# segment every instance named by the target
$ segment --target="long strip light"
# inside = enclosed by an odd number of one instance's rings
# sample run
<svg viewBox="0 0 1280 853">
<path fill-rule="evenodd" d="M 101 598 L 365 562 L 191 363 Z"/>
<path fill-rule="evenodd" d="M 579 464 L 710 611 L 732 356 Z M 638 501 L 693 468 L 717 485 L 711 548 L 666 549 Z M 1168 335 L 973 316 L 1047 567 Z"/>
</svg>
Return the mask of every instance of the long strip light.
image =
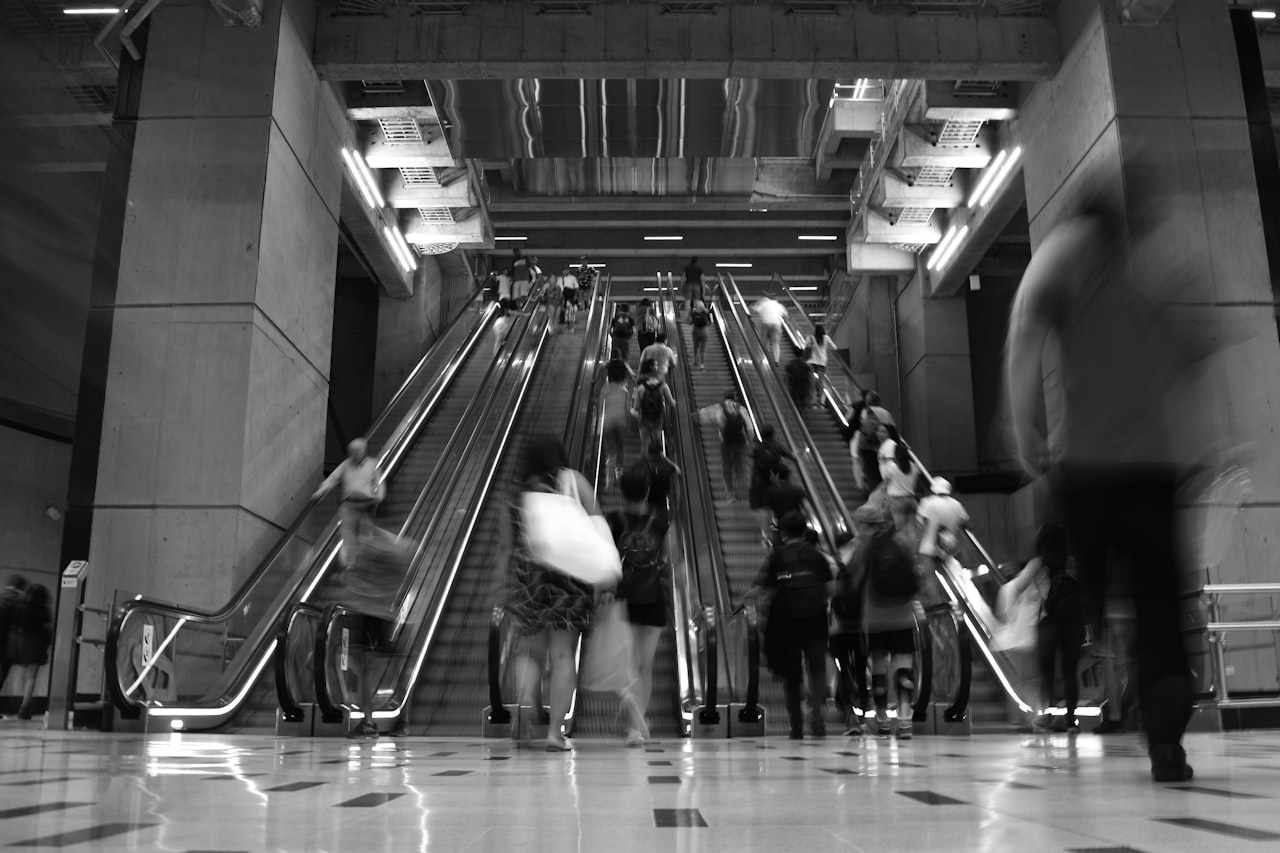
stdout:
<svg viewBox="0 0 1280 853">
<path fill-rule="evenodd" d="M 683 236 L 659 236 L 644 236 L 644 241 L 683 241 Z"/>
<path fill-rule="evenodd" d="M 494 236 L 495 241 L 526 241 L 530 238 L 526 236 Z"/>
<path fill-rule="evenodd" d="M 115 7 L 71 7 L 63 9 L 63 14 L 70 15 L 113 15 L 119 13 L 119 9 Z"/>
<path fill-rule="evenodd" d="M 376 210 L 382 208 L 385 204 L 383 197 L 363 157 L 359 152 L 344 148 L 343 155 L 345 161 L 352 174 L 352 178 L 359 188 L 368 206 Z"/>
<path fill-rule="evenodd" d="M 1256 9 L 1252 11 L 1252 18 L 1259 20 L 1274 20 L 1277 16 L 1276 11 Z"/>
<path fill-rule="evenodd" d="M 955 238 L 938 257 L 935 268 L 940 270 L 948 264 L 955 253 L 963 242 L 969 231 L 969 226 L 965 225 L 960 229 Z"/>
<path fill-rule="evenodd" d="M 752 263 L 718 263 L 714 266 L 718 268 L 752 268 Z"/>
<path fill-rule="evenodd" d="M 818 290 L 818 286 L 790 286 L 788 289 L 793 292 L 812 292 Z"/>
<path fill-rule="evenodd" d="M 835 241 L 839 239 L 837 236 L 831 235 L 799 235 L 797 239 L 807 241 Z"/>
<path fill-rule="evenodd" d="M 969 198 L 967 206 L 971 209 L 977 207 L 977 202 L 986 192 L 1007 156 L 1007 151 L 1000 151 L 984 172 L 977 186 Z"/>
<path fill-rule="evenodd" d="M 931 256 L 926 268 L 930 270 L 934 269 L 943 254 L 949 247 L 951 243 L 955 238 L 958 232 L 958 226 L 953 225 L 947 232 L 937 246 Z"/>
<path fill-rule="evenodd" d="M 989 186 L 978 200 L 978 207 L 986 206 L 993 199 L 997 192 L 1007 179 L 1020 158 L 1023 149 L 1018 145 L 1012 152 L 1002 165 Z"/>
<path fill-rule="evenodd" d="M 352 182 L 356 185 L 360 194 L 363 198 L 366 204 L 371 208 L 376 208 L 374 197 L 369 191 L 361 179 L 352 154 L 349 150 L 344 148 L 342 152 L 343 159 L 349 170 Z"/>
<path fill-rule="evenodd" d="M 384 235 L 394 254 L 406 273 L 411 273 L 416 269 L 416 265 L 405 241 L 403 236 L 398 229 L 393 230 L 390 226 L 384 225 L 383 230 Z"/>
</svg>

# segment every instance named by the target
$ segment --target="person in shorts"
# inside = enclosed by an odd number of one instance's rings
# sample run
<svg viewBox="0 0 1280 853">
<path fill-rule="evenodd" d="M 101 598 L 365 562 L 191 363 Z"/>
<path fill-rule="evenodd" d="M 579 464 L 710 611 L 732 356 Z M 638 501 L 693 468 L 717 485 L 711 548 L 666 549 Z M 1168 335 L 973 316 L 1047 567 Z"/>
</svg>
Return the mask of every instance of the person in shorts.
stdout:
<svg viewBox="0 0 1280 853">
<path fill-rule="evenodd" d="M 897 738 L 908 739 L 912 736 L 912 717 L 916 686 L 915 663 L 917 619 L 923 621 L 923 609 L 919 601 L 921 584 L 912 543 L 906 534 L 898 532 L 887 509 L 865 506 L 871 516 L 867 519 L 873 530 L 867 556 L 866 594 L 863 616 L 867 633 L 872 675 L 872 691 L 876 714 L 876 735 L 887 736 L 894 732 L 887 714 L 891 698 L 897 712 Z"/>
</svg>

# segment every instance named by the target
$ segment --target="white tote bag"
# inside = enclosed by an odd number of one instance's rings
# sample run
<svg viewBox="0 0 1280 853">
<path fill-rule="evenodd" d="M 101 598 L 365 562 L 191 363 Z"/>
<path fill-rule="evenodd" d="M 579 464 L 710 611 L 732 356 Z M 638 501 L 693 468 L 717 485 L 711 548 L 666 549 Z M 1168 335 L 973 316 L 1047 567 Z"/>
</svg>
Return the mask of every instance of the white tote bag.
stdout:
<svg viewBox="0 0 1280 853">
<path fill-rule="evenodd" d="M 621 562 L 607 523 L 602 517 L 589 514 L 583 507 L 579 498 L 573 472 L 566 470 L 561 472 L 558 482 L 559 493 L 527 491 L 522 494 L 521 505 L 524 536 L 533 560 L 565 575 L 590 584 L 599 585 L 616 583 L 622 576 Z"/>
<path fill-rule="evenodd" d="M 1036 578 L 1015 597 L 1012 583 L 1005 584 L 998 593 L 998 612 L 1005 621 L 994 631 L 993 646 L 996 650 L 1008 652 L 1035 649 L 1037 642 L 1037 629 L 1044 595 L 1039 582 L 1040 578 Z"/>
<path fill-rule="evenodd" d="M 626 602 L 616 601 L 597 607 L 593 616 L 590 634 L 586 637 L 579 667 L 579 687 L 584 690 L 607 692 L 629 691 L 638 680 L 634 656 L 632 632 L 624 612 Z"/>
</svg>

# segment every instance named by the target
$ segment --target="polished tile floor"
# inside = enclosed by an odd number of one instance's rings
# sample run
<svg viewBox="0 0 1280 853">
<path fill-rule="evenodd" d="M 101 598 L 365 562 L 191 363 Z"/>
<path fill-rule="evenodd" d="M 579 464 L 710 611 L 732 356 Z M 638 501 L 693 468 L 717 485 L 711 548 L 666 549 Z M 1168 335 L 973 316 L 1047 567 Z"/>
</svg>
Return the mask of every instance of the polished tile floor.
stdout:
<svg viewBox="0 0 1280 853">
<path fill-rule="evenodd" d="M 1186 744 L 1197 773 L 1193 785 L 1151 785 L 1144 752 L 1137 737 L 1043 736 L 920 737 L 910 742 L 832 737 L 821 741 L 667 741 L 630 751 L 615 741 L 581 741 L 573 754 L 515 750 L 510 743 L 459 739 L 415 739 L 356 742 L 243 735 L 104 735 L 54 732 L 0 723 L 0 847 L 24 850 L 113 851 L 665 851 L 1017 851 L 1280 851 L 1280 733 L 1191 735 Z"/>
</svg>

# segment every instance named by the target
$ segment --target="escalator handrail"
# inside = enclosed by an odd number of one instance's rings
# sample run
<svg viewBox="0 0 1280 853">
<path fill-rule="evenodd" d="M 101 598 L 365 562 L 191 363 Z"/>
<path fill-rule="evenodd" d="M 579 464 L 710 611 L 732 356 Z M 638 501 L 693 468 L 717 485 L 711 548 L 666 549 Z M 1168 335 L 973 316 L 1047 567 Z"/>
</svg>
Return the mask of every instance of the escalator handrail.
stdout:
<svg viewBox="0 0 1280 853">
<path fill-rule="evenodd" d="M 302 602 L 295 606 L 277 632 L 277 642 L 275 654 L 275 683 L 278 703 L 284 721 L 295 722 L 302 721 L 305 717 L 305 712 L 298 700 L 293 694 L 289 686 L 288 673 L 288 645 L 287 640 L 295 621 L 304 615 L 318 617 L 323 613 L 323 608 L 307 602 Z"/>
<path fill-rule="evenodd" d="M 726 292 L 726 300 L 729 304 L 729 311 L 747 347 L 747 356 L 755 368 L 768 405 L 776 415 L 777 427 L 795 454 L 798 462 L 797 466 L 814 510 L 818 514 L 822 529 L 822 537 L 829 552 L 833 554 L 837 551 L 836 537 L 838 532 L 849 527 L 848 514 L 830 475 L 818 454 L 812 450 L 813 443 L 798 413 L 796 418 L 804 435 L 796 435 L 784 414 L 789 409 L 795 411 L 789 399 L 782 403 L 774 386 L 778 380 L 772 369 L 762 342 L 749 318 L 743 318 L 733 303 L 733 294 Z M 829 502 L 820 498 L 822 494 L 813 478 L 814 467 L 827 490 L 829 501 L 835 505 L 835 513 L 831 511 Z M 747 305 L 730 274 L 729 280 L 744 310 Z M 733 353 L 733 348 L 729 347 L 728 352 Z"/>
<path fill-rule="evenodd" d="M 466 459 L 490 459 L 479 481 L 481 485 L 462 523 L 466 530 L 453 530 L 454 543 L 445 565 L 429 567 L 425 572 L 417 563 L 411 564 L 408 575 L 417 577 L 419 590 L 430 588 L 430 595 L 416 594 L 413 601 L 428 609 L 430 619 L 421 621 L 417 634 L 410 639 L 410 648 L 418 648 L 416 659 L 412 652 L 405 657 L 414 661 L 393 674 L 390 667 L 383 675 L 384 683 L 389 676 L 396 679 L 396 687 L 392 694 L 390 710 L 373 711 L 374 715 L 398 716 L 409 701 L 412 687 L 416 683 L 445 603 L 466 553 L 470 538 L 496 477 L 499 464 L 508 449 L 514 428 L 515 416 L 523 405 L 536 367 L 549 335 L 547 306 L 539 305 L 542 315 L 528 345 L 521 341 L 525 355 L 520 359 L 524 372 L 518 388 L 508 394 L 507 416 L 496 421 L 507 425 L 496 433 L 489 433 L 486 427 L 492 422 L 488 417 L 480 419 L 472 438 L 478 440 L 482 431 L 490 437 L 492 451 L 479 455 L 472 444 L 466 450 Z M 433 537 L 434 531 L 457 509 L 442 501 L 422 540 Z M 457 484 L 467 467 L 458 465 L 452 483 Z M 535 327 L 532 317 L 526 329 Z"/>
<path fill-rule="evenodd" d="M 714 711 L 718 704 L 720 666 L 718 632 L 723 630 L 724 621 L 717 615 L 729 612 L 730 600 L 726 578 L 727 571 L 718 535 L 709 483 L 702 473 L 709 470 L 703 446 L 693 425 L 699 411 L 694 406 L 692 373 L 689 365 L 693 354 L 683 351 L 683 336 L 678 313 L 671 309 L 667 314 L 667 323 L 673 327 L 682 356 L 673 367 L 686 398 L 689 411 L 687 419 L 676 419 L 677 446 L 683 469 L 691 473 L 684 478 L 686 491 L 697 490 L 697 501 L 691 493 L 684 503 L 690 524 L 686 535 L 695 543 L 705 543 L 708 563 L 706 576 L 710 578 L 711 592 L 710 603 L 699 582 L 699 595 L 705 615 L 706 651 L 703 673 L 703 701 L 708 709 Z M 730 698 L 735 696 L 730 668 L 725 667 L 725 687 Z M 698 554 L 696 548 L 687 548 L 686 554 Z M 668 280 L 668 289 L 674 294 L 674 284 Z M 699 570 L 695 575 L 700 580 L 705 574 Z"/>
<path fill-rule="evenodd" d="M 851 401 L 845 399 L 829 376 L 823 378 L 823 388 L 832 404 L 838 419 L 843 426 L 849 426 L 848 420 L 844 413 L 851 408 Z M 962 532 L 989 568 L 992 573 L 1002 585 L 1008 581 L 997 564 L 971 531 L 965 528 Z M 852 370 L 841 358 L 835 358 L 834 362 L 851 387 L 861 394 L 863 390 Z M 779 283 L 801 315 L 808 319 L 808 316 L 781 275 L 774 272 L 773 277 Z M 909 447 L 911 458 L 922 476 L 931 481 L 933 477 L 915 451 Z M 803 338 L 798 342 L 789 324 L 784 324 L 794 345 L 801 346 Z"/>
<path fill-rule="evenodd" d="M 501 650 L 504 643 L 504 629 L 507 630 L 505 604 L 500 602 L 493 607 L 488 638 L 487 663 L 490 703 L 490 722 L 497 724 L 509 723 L 509 715 L 505 710 L 502 688 L 502 659 Z M 592 313 L 599 307 L 600 315 L 594 323 L 590 312 L 586 324 L 586 333 L 589 337 L 599 335 L 602 345 L 607 336 L 602 333 L 608 322 L 608 307 L 611 288 L 611 277 L 602 276 L 592 296 Z M 596 406 L 598 396 L 594 390 L 595 374 L 588 374 L 584 365 L 580 373 L 579 383 L 591 379 L 593 383 L 587 402 L 590 407 Z M 574 410 L 570 408 L 570 420 L 572 420 Z M 575 387 L 574 396 L 578 395 L 579 388 Z"/>
<path fill-rule="evenodd" d="M 130 614 L 144 608 L 151 613 L 179 619 L 179 623 L 161 645 L 165 646 L 180 627 L 187 623 L 207 624 L 224 622 L 238 611 L 252 590 L 322 499 L 313 496 L 226 605 L 215 610 L 206 610 L 157 601 L 140 595 L 118 606 L 109 623 L 104 650 L 104 675 L 108 693 L 114 705 L 124 714 L 137 714 L 144 704 L 131 699 L 121 687 L 117 660 L 120 635 Z M 445 367 L 427 389 L 414 409 L 405 416 L 402 422 L 414 422 L 415 428 L 395 433 L 397 445 L 409 440 L 434 409 L 446 387 L 450 385 L 458 370 L 478 343 L 492 318 L 493 308 L 486 307 L 472 329 L 449 357 Z M 316 550 L 316 559 L 322 559 L 337 531 L 337 520 L 333 519 L 316 540 L 322 546 Z M 277 613 L 266 618 L 266 624 L 275 625 L 284 613 Z M 384 479 L 392 475 L 394 468 L 384 469 L 380 464 L 380 476 Z M 390 405 L 371 429 L 372 434 L 390 409 Z M 434 349 L 418 363 L 422 366 L 434 353 Z M 159 659 L 160 649 L 152 655 L 152 661 Z M 416 368 L 407 382 L 418 373 Z M 269 626 L 263 637 L 271 634 Z"/>
<path fill-rule="evenodd" d="M 758 607 L 754 601 L 745 600 L 741 608 L 742 617 L 746 622 L 748 664 L 747 668 L 748 678 L 744 706 L 739 712 L 739 720 L 745 722 L 754 722 L 761 719 L 762 711 L 759 704 L 760 672 L 761 655 L 760 650 L 760 624 Z"/>
<path fill-rule="evenodd" d="M 313 663 L 314 690 L 317 708 L 324 723 L 335 723 L 343 721 L 342 709 L 333 703 L 329 695 L 328 684 L 327 661 L 330 635 L 339 618 L 351 616 L 353 612 L 340 603 L 334 602 L 327 605 L 323 610 L 316 633 Z"/>
</svg>

